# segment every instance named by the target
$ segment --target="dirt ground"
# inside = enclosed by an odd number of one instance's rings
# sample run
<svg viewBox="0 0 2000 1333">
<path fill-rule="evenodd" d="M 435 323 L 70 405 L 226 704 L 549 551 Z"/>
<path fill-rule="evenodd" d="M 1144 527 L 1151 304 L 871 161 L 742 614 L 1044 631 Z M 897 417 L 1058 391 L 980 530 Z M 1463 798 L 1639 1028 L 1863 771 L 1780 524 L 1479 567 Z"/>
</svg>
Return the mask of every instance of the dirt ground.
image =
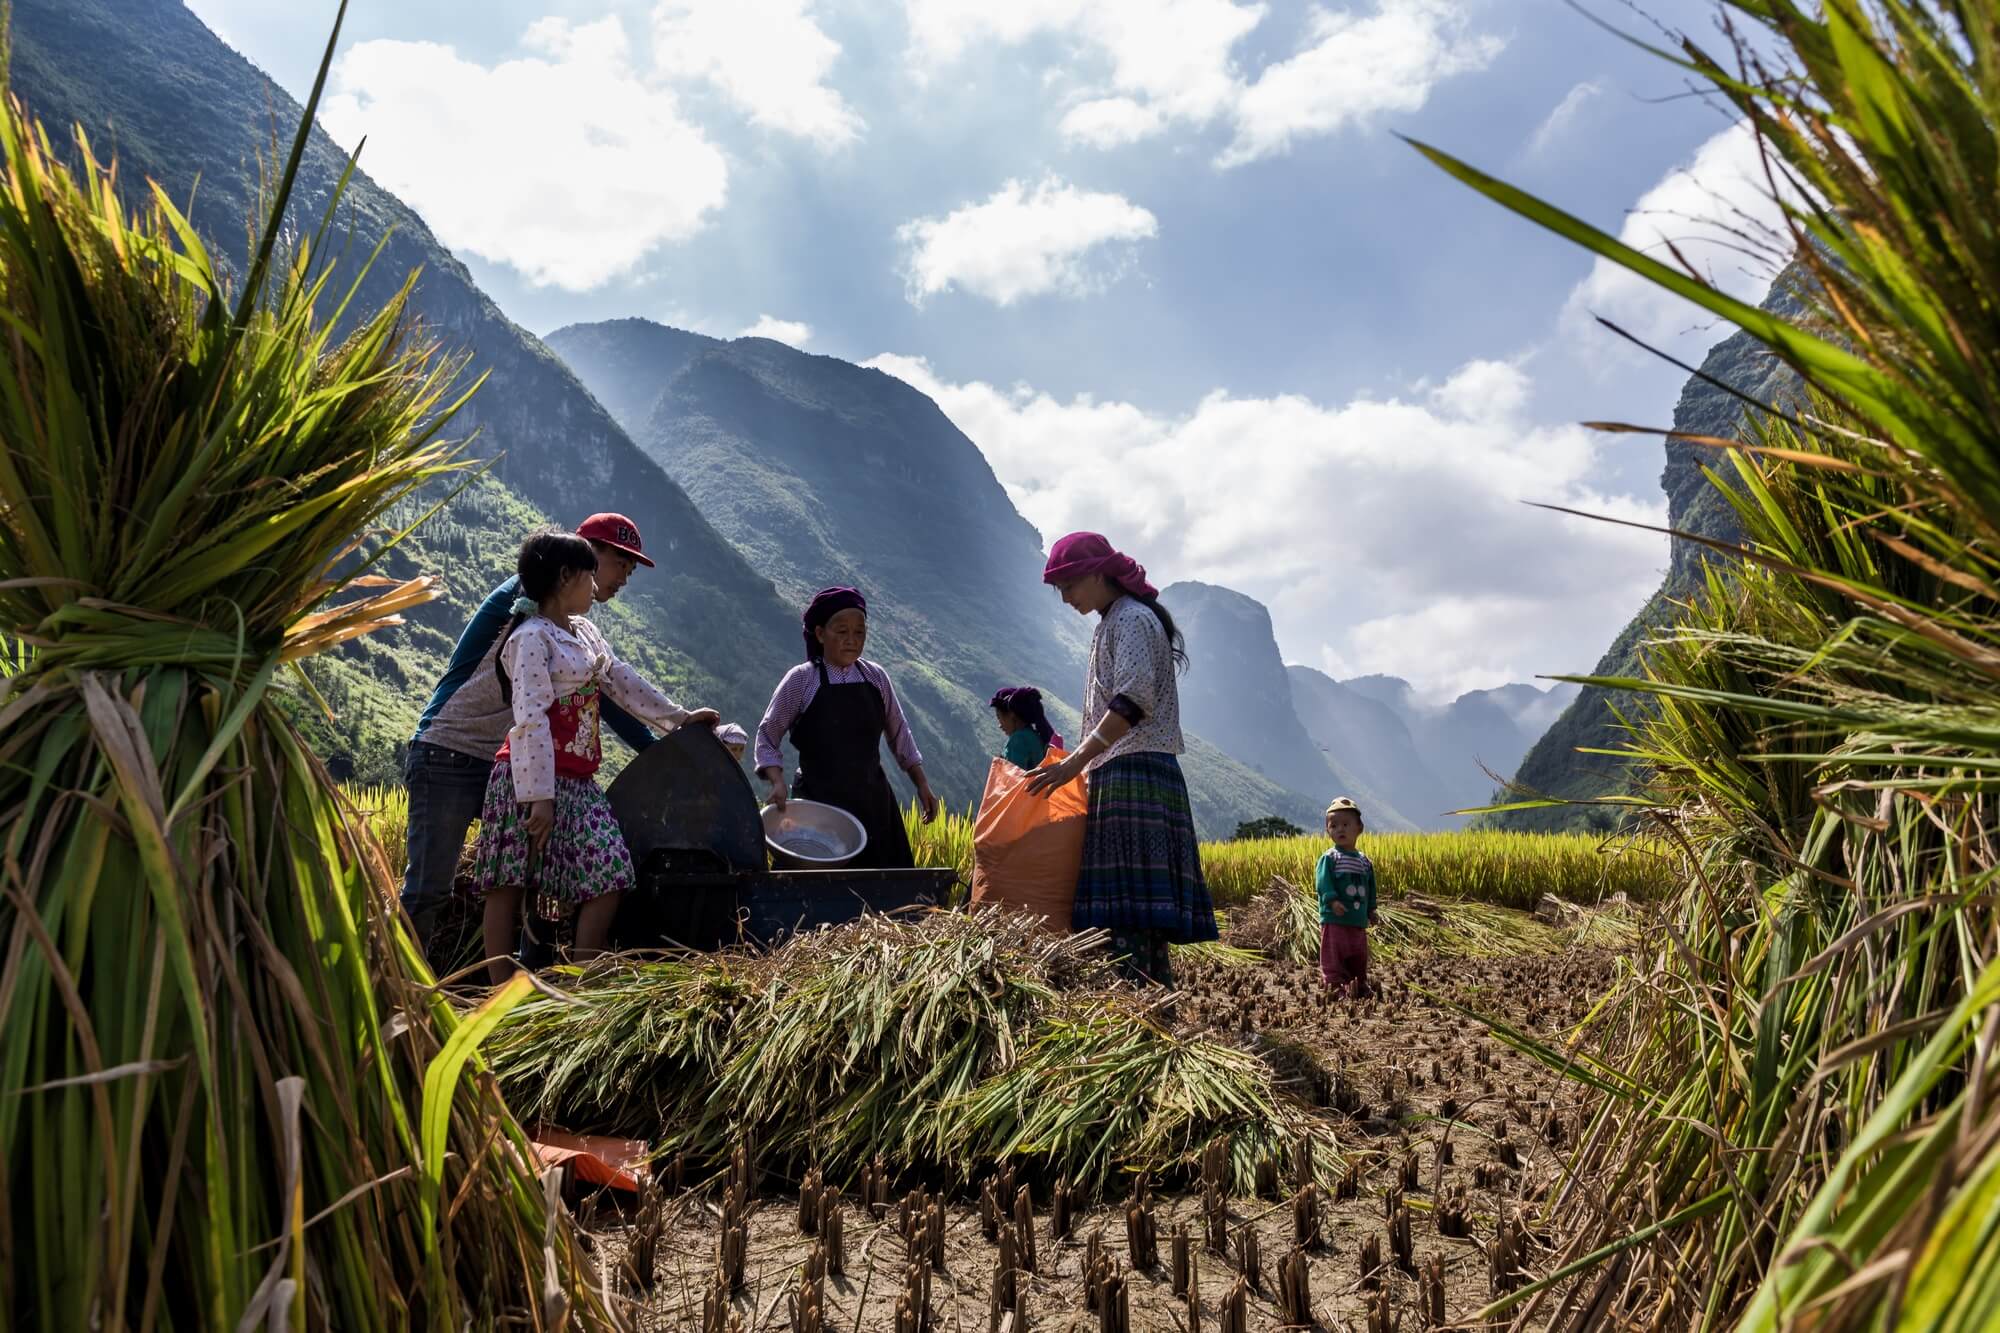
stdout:
<svg viewBox="0 0 2000 1333">
<path fill-rule="evenodd" d="M 1293 1044 L 1313 1057 L 1296 1061 L 1299 1093 L 1322 1108 L 1353 1171 L 1353 1198 L 1318 1197 L 1322 1245 L 1306 1252 L 1313 1316 L 1325 1330 L 1370 1330 L 1370 1302 L 1378 1302 L 1411 1333 L 1429 1328 L 1417 1279 L 1394 1264 L 1385 1204 L 1415 1156 L 1414 1187 L 1404 1190 L 1415 1269 L 1439 1261 L 1447 1322 L 1465 1319 L 1493 1296 L 1490 1250 L 1504 1220 L 1551 1188 L 1578 1129 L 1579 1092 L 1432 997 L 1455 1001 L 1545 1038 L 1559 1035 L 1610 982 L 1611 955 L 1579 949 L 1564 955 L 1496 958 L 1427 957 L 1375 969 L 1378 997 L 1364 1001 L 1329 1000 L 1318 991 L 1316 973 L 1293 965 L 1180 965 L 1178 1022 L 1252 1045 Z M 1287 1328 L 1276 1300 L 1279 1265 L 1295 1244 L 1290 1172 L 1274 1197 L 1229 1200 L 1230 1255 L 1206 1253 L 1199 1189 L 1187 1181 L 1158 1188 L 1152 1206 L 1160 1263 L 1136 1271 L 1128 1250 L 1124 1201 L 1076 1213 L 1068 1241 L 1053 1238 L 1047 1198 L 1035 1198 L 1037 1271 L 1023 1274 L 1027 1329 L 1079 1331 L 1113 1327 L 1086 1309 L 1084 1269 L 1092 1232 L 1125 1278 L 1130 1330 L 1189 1330 L 1188 1303 L 1172 1291 L 1171 1237 L 1180 1223 L 1188 1229 L 1203 1329 L 1220 1329 L 1219 1307 L 1238 1276 L 1235 1232 L 1251 1228 L 1260 1244 L 1262 1280 L 1248 1298 L 1246 1329 Z M 615 1209 L 586 1208 L 599 1262 L 640 1330 L 702 1329 L 703 1300 L 716 1272 L 720 1214 L 714 1189 L 671 1198 L 648 1292 L 626 1272 L 632 1219 Z M 895 1203 L 876 1221 L 851 1193 L 845 1200 L 845 1274 L 823 1280 L 824 1329 L 892 1330 L 912 1255 L 900 1234 Z M 793 1329 L 790 1298 L 817 1241 L 800 1233 L 797 1182 L 764 1182 L 750 1208 L 745 1285 L 731 1301 L 732 1326 L 751 1331 Z M 997 1247 L 983 1235 L 976 1199 L 945 1203 L 945 1265 L 930 1277 L 930 1329 L 989 1330 Z M 1362 1250 L 1377 1243 L 1385 1264 L 1364 1285 Z M 1440 1234 L 1455 1208 L 1467 1217 L 1469 1237 Z M 1531 1237 L 1518 1271 L 1539 1275 L 1538 1251 Z"/>
</svg>

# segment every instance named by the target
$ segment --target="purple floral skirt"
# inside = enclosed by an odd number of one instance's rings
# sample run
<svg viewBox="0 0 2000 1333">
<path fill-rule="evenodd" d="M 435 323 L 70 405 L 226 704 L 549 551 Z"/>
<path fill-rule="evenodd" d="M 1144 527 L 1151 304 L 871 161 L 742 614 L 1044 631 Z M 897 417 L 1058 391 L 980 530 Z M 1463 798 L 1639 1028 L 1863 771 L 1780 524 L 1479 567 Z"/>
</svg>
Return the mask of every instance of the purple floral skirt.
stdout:
<svg viewBox="0 0 2000 1333">
<path fill-rule="evenodd" d="M 554 799 L 554 826 L 531 883 L 526 808 L 516 801 L 510 761 L 503 759 L 495 763 L 486 789 L 472 879 L 481 896 L 495 888 L 526 886 L 545 917 L 566 918 L 581 904 L 610 892 L 631 891 L 636 882 L 630 854 L 607 798 L 593 781 L 557 775 Z"/>
</svg>

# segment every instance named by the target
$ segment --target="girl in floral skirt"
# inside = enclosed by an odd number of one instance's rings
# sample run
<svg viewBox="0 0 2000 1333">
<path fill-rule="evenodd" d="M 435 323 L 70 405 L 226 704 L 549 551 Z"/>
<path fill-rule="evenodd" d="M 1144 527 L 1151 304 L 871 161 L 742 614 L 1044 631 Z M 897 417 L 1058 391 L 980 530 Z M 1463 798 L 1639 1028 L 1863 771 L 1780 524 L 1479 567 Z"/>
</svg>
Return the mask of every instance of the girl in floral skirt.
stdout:
<svg viewBox="0 0 2000 1333">
<path fill-rule="evenodd" d="M 602 952 L 622 894 L 635 883 L 632 862 L 614 814 L 593 778 L 600 761 L 599 724 L 600 693 L 661 732 L 719 720 L 714 709 L 682 709 L 614 655 L 586 614 L 593 602 L 596 556 L 588 541 L 573 534 L 551 531 L 534 534 L 522 546 L 517 567 L 522 591 L 500 641 L 495 668 L 514 723 L 497 755 L 481 813 L 474 879 L 484 901 L 483 925 L 489 972 L 496 985 L 513 973 L 511 953 L 524 893 L 531 884 L 564 915 L 577 912 L 576 955 L 580 960 Z"/>
</svg>

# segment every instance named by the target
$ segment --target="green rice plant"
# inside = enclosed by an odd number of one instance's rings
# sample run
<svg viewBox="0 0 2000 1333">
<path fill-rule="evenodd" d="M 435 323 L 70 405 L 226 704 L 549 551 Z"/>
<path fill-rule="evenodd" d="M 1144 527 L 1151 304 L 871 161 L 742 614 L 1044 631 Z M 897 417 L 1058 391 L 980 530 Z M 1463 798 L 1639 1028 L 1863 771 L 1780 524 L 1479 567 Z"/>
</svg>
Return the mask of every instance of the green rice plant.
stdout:
<svg viewBox="0 0 2000 1333">
<path fill-rule="evenodd" d="M 1592 902 L 1622 893 L 1636 900 L 1658 900 L 1671 894 L 1679 882 L 1676 856 L 1672 847 L 1644 838 L 1603 839 L 1581 834 L 1525 834 L 1474 830 L 1431 833 L 1368 834 L 1362 848 L 1376 863 L 1380 880 L 1396 892 L 1481 900 L 1532 910 L 1544 893 L 1576 902 Z M 1329 844 L 1322 836 L 1292 838 L 1209 841 L 1200 846 L 1204 873 L 1217 905 L 1241 904 L 1261 894 L 1273 874 L 1310 884 L 1316 862 Z M 904 807 L 905 823 L 918 864 L 956 868 L 965 884 L 971 883 L 975 812 L 942 812 L 936 822 L 925 825 L 915 804 Z"/>
<path fill-rule="evenodd" d="M 1150 1021 L 1136 993 L 1112 984 L 1098 934 L 1061 935 L 987 908 L 906 919 L 873 917 L 797 938 L 766 954 L 601 963 L 577 978 L 569 998 L 534 999 L 522 1005 L 494 1040 L 491 1058 L 517 1111 L 582 1129 L 646 1137 L 658 1150 L 719 1164 L 746 1134 L 754 1135 L 774 1165 L 817 1165 L 831 1176 L 853 1176 L 878 1153 L 896 1169 L 932 1173 L 961 1183 L 1001 1155 L 1097 1190 L 1125 1171 L 1186 1168 L 1215 1136 L 1227 1135 L 1252 1181 L 1251 1149 L 1319 1131 L 1262 1060 L 1210 1041 L 1177 1037 Z"/>
<path fill-rule="evenodd" d="M 1433 149 L 1441 166 L 1501 203 L 1752 332 L 1808 386 L 1797 402 L 1764 405 L 1739 448 L 1724 440 L 1711 479 L 1743 520 L 1745 544 L 1645 651 L 1644 678 L 1593 682 L 1650 696 L 1630 749 L 1650 769 L 1668 833 L 1687 850 L 1690 876 L 1650 966 L 1599 1008 L 1600 1054 L 1577 1057 L 1512 1038 L 1590 1083 L 1602 1100 L 1547 1218 L 1566 1238 L 1547 1275 L 1482 1312 L 1578 1329 L 1619 1322 L 1656 1327 L 1986 1329 L 2000 1316 L 2000 1230 L 1993 1225 L 2000 1133 L 1987 1059 L 1997 1007 L 1993 829 L 2000 760 L 2000 242 L 1990 203 L 2000 189 L 2000 32 L 1988 7 L 1906 0 L 1726 0 L 1734 46 L 1727 65 L 1691 41 L 1663 55 L 1705 83 L 1753 126 L 1786 209 L 1781 253 L 1812 309 L 1792 321 L 1749 306 Z"/>
<path fill-rule="evenodd" d="M 366 571 L 394 536 L 372 530 L 387 508 L 458 466 L 442 439 L 460 369 L 410 326 L 406 286 L 378 311 L 349 308 L 320 257 L 338 251 L 324 230 L 277 248 L 307 129 L 301 125 L 240 285 L 231 290 L 196 232 L 156 187 L 129 204 L 79 133 L 70 167 L 11 98 L 0 109 L 0 582 L 0 625 L 17 645 L 0 698 L 0 804 L 7 870 L 0 905 L 0 1303 L 10 1327 L 51 1329 L 528 1327 L 607 1318 L 565 1221 L 549 1214 L 522 1133 L 475 1062 L 480 1023 L 464 1025 L 437 993 L 400 924 L 381 854 L 274 702 L 286 665 L 388 624 L 433 594 L 429 579 L 397 583 Z"/>
<path fill-rule="evenodd" d="M 976 1162 L 1024 1158 L 1049 1172 L 1102 1186 L 1118 1173 L 1145 1170 L 1157 1174 L 1196 1161 L 1219 1133 L 1227 1143 L 1235 1189 L 1254 1190 L 1258 1164 L 1306 1138 L 1334 1148 L 1331 1132 L 1277 1092 L 1271 1069 L 1257 1055 L 1210 1039 L 1178 1035 L 1130 1005 L 1112 1001 L 1078 1017 L 1051 1017 L 1038 1025 L 1018 1060 L 939 1109 L 958 1147 Z M 1331 1151 L 1314 1154 L 1329 1170 L 1337 1156 Z"/>
<path fill-rule="evenodd" d="M 1265 955 L 1258 950 L 1237 946 L 1221 940 L 1170 945 L 1174 958 L 1205 962 L 1222 967 L 1253 966 L 1265 961 Z M 1228 929 L 1225 916 L 1218 913 L 1218 926 L 1225 934 Z"/>
<path fill-rule="evenodd" d="M 1658 841 L 1639 839 L 1606 840 L 1582 834 L 1537 834 L 1473 830 L 1451 832 L 1366 834 L 1360 846 L 1374 864 L 1384 892 L 1482 901 L 1531 911 L 1545 893 L 1581 904 L 1622 894 L 1639 901 L 1661 900 L 1677 886 L 1677 858 Z M 1201 852 L 1204 874 L 1217 904 L 1243 904 L 1263 892 L 1274 874 L 1297 884 L 1313 884 L 1315 865 L 1330 843 L 1322 836 L 1203 843 Z"/>
<path fill-rule="evenodd" d="M 973 839 L 976 811 L 955 812 L 942 808 L 936 820 L 928 824 L 923 822 L 920 806 L 913 802 L 903 808 L 904 820 L 916 864 L 922 867 L 951 868 L 957 870 L 962 886 L 970 887 L 973 869 Z"/>
<path fill-rule="evenodd" d="M 406 870 L 408 858 L 408 792 L 404 787 L 343 784 L 341 789 L 380 846 L 387 861 L 392 878 L 399 881 Z"/>
</svg>

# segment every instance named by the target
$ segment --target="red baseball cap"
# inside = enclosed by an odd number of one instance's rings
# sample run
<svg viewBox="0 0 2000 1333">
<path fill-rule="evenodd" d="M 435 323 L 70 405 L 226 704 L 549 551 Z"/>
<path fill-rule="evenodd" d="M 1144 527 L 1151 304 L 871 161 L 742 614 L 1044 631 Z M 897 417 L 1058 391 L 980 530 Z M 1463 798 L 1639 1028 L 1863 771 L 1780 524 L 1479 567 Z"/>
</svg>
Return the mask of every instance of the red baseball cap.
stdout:
<svg viewBox="0 0 2000 1333">
<path fill-rule="evenodd" d="M 592 515 L 576 528 L 577 534 L 587 539 L 613 548 L 631 556 L 646 567 L 656 567 L 655 562 L 643 553 L 641 538 L 637 526 L 621 514 L 604 512 Z"/>
</svg>

